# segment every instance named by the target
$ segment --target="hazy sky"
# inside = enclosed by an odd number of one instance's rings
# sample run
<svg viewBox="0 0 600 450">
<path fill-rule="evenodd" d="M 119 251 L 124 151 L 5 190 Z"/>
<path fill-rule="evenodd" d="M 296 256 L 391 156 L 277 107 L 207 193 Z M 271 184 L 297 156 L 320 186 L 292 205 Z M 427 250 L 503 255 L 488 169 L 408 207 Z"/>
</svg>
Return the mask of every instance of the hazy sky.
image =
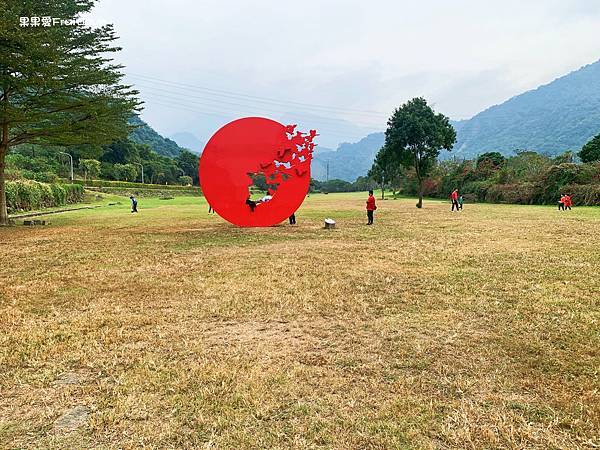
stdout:
<svg viewBox="0 0 600 450">
<path fill-rule="evenodd" d="M 221 125 L 239 116 L 262 115 L 319 129 L 321 145 L 332 147 L 341 141 L 356 141 L 367 132 L 384 130 L 386 118 L 396 106 L 415 96 L 425 96 L 438 110 L 454 119 L 467 118 L 494 104 L 600 59 L 600 1 L 596 0 L 406 0 L 375 1 L 307 0 L 294 2 L 275 0 L 194 1 L 190 0 L 99 0 L 89 23 L 113 22 L 123 48 L 117 59 L 126 65 L 127 81 L 136 85 L 146 103 L 142 118 L 165 136 L 187 130 L 205 141 Z"/>
</svg>

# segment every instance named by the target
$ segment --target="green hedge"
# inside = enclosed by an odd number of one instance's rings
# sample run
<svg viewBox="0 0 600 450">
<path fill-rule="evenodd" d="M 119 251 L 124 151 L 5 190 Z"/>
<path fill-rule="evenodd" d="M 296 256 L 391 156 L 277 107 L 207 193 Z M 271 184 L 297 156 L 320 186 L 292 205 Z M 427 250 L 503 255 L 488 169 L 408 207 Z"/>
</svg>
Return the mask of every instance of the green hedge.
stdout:
<svg viewBox="0 0 600 450">
<path fill-rule="evenodd" d="M 144 189 L 173 190 L 180 190 L 199 191 L 200 187 L 194 186 L 169 185 L 153 184 L 146 184 L 130 182 L 120 181 L 96 180 L 90 180 L 86 181 L 80 180 L 74 180 L 73 182 L 87 187 L 110 188 Z"/>
<path fill-rule="evenodd" d="M 473 181 L 465 184 L 460 191 L 465 197 L 466 201 L 472 201 L 485 202 L 488 191 L 493 185 L 493 183 L 489 181 Z M 449 188 L 446 188 L 444 192 L 448 191 Z"/>
<path fill-rule="evenodd" d="M 6 189 L 7 205 L 9 213 L 13 213 L 19 211 L 26 211 L 58 206 L 83 201 L 84 187 L 78 184 L 64 184 L 56 183 L 50 184 L 38 182 L 31 180 L 15 180 L 6 182 Z"/>
<path fill-rule="evenodd" d="M 162 189 L 152 188 L 148 189 L 142 188 L 130 188 L 128 189 L 120 187 L 88 187 L 88 190 L 96 192 L 101 192 L 121 196 L 127 196 L 134 195 L 137 197 L 153 197 L 176 196 L 201 196 L 202 194 L 200 189 L 189 190 L 180 185 L 180 189 Z"/>
<path fill-rule="evenodd" d="M 562 183 L 557 183 L 550 185 L 539 182 L 534 183 L 528 182 L 509 184 L 495 184 L 488 180 L 465 183 L 460 190 L 467 202 L 474 201 L 478 202 L 499 203 L 524 204 L 531 205 L 556 204 L 562 194 L 571 194 L 575 206 L 600 206 L 600 183 L 580 183 L 574 182 L 566 184 Z M 447 194 L 441 193 L 438 198 L 447 198 Z"/>
<path fill-rule="evenodd" d="M 572 195 L 573 204 L 577 206 L 600 206 L 600 184 L 571 184 L 563 187 L 562 190 L 564 193 Z"/>
<path fill-rule="evenodd" d="M 558 188 L 550 189 L 538 183 L 522 183 L 520 184 L 504 184 L 492 185 L 486 190 L 485 197 L 485 201 L 491 203 L 533 204 L 556 204 L 562 193 L 571 195 L 575 206 L 600 206 L 600 184 L 573 184 L 563 185 Z"/>
<path fill-rule="evenodd" d="M 519 184 L 498 184 L 490 186 L 487 190 L 485 197 L 485 202 L 496 203 L 527 204 L 542 203 L 537 200 L 540 198 L 540 188 L 538 185 L 531 183 L 521 183 Z"/>
</svg>

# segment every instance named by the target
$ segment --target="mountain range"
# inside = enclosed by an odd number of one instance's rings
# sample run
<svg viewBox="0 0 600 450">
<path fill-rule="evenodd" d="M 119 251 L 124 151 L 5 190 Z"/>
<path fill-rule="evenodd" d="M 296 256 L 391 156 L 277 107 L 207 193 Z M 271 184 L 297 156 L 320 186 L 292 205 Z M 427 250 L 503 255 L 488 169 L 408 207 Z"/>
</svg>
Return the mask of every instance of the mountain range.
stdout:
<svg viewBox="0 0 600 450">
<path fill-rule="evenodd" d="M 160 155 L 173 158 L 180 154 L 183 148 L 171 139 L 165 138 L 158 133 L 151 127 L 137 116 L 132 116 L 129 120 L 130 125 L 134 125 L 136 127 L 129 133 L 129 139 L 138 144 L 147 144 L 156 152 Z"/>
<path fill-rule="evenodd" d="M 506 155 L 512 154 L 516 149 L 526 149 L 554 155 L 570 150 L 578 150 L 589 140 L 600 132 L 600 60 L 537 88 L 516 96 L 501 104 L 493 106 L 467 120 L 459 121 L 453 123 L 457 133 L 457 142 L 451 154 L 464 158 L 470 158 L 478 154 L 490 151 L 498 151 Z"/>
<path fill-rule="evenodd" d="M 198 154 L 198 155 L 202 153 L 205 143 L 200 140 L 193 134 L 189 132 L 179 132 L 169 136 L 170 140 L 174 141 L 180 146 L 189 150 L 193 153 Z"/>
<path fill-rule="evenodd" d="M 568 150 L 578 151 L 585 143 L 600 132 L 600 60 L 537 88 L 511 98 L 503 103 L 489 108 L 466 120 L 451 121 L 457 132 L 457 141 L 452 151 L 442 153 L 441 158 L 457 157 L 463 159 L 471 159 L 484 152 L 498 151 L 508 156 L 520 149 L 537 151 L 551 155 L 556 155 Z M 341 143 L 336 150 L 319 146 L 315 152 L 311 168 L 312 177 L 320 180 L 339 178 L 348 181 L 354 181 L 357 177 L 366 175 L 377 152 L 384 142 L 385 136 L 383 132 L 369 134 L 355 143 Z M 162 137 L 137 117 L 141 125 L 130 135 L 134 141 L 149 143 L 157 152 L 166 156 L 176 156 L 184 147 L 200 154 L 204 144 L 191 133 L 183 132 L 172 135 L 173 140 Z"/>
<path fill-rule="evenodd" d="M 340 179 L 348 181 L 353 181 L 359 176 L 364 176 L 371 167 L 376 154 L 383 144 L 386 137 L 383 132 L 369 134 L 359 141 L 355 143 L 343 143 L 338 146 L 337 150 L 328 149 L 317 146 L 311 165 L 311 176 L 316 179 L 323 181 L 327 179 Z M 327 165 L 329 165 L 329 172 L 327 175 Z"/>
<path fill-rule="evenodd" d="M 569 150 L 578 151 L 583 145 L 600 132 L 600 60 L 537 88 L 516 96 L 499 105 L 495 105 L 466 120 L 451 121 L 457 132 L 457 141 L 451 152 L 443 151 L 441 158 L 457 157 L 461 159 L 471 159 L 485 152 L 498 151 L 507 156 L 514 154 L 515 150 L 532 150 L 553 156 Z M 370 134 L 358 142 L 341 144 L 336 151 L 317 153 L 313 161 L 312 169 L 313 177 L 320 180 L 326 180 L 325 161 L 330 160 L 329 179 L 338 178 L 353 182 L 357 177 L 366 175 L 378 150 L 385 141 L 384 132 Z"/>
</svg>

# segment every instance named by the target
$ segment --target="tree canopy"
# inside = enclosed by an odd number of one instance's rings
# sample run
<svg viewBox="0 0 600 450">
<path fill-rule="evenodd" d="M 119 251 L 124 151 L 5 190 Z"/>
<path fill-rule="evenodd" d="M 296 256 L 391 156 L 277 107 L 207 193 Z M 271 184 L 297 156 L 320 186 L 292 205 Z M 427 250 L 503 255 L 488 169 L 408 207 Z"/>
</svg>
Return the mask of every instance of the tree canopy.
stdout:
<svg viewBox="0 0 600 450">
<path fill-rule="evenodd" d="M 596 136 L 583 146 L 581 150 L 578 155 L 584 163 L 591 162 L 600 161 L 600 134 Z"/>
<path fill-rule="evenodd" d="M 501 167 L 506 163 L 506 159 L 501 153 L 497 152 L 487 152 L 478 156 L 477 161 L 477 165 L 488 164 L 492 164 L 496 169 Z"/>
<path fill-rule="evenodd" d="M 401 165 L 400 165 L 396 155 L 390 148 L 384 145 L 376 155 L 372 168 L 368 171 L 368 176 L 379 185 L 382 191 L 382 200 L 385 196 L 385 186 L 394 186 L 401 174 Z"/>
<path fill-rule="evenodd" d="M 387 125 L 385 146 L 396 155 L 399 163 L 408 168 L 414 168 L 419 185 L 419 200 L 416 207 L 422 208 L 423 190 L 423 182 L 437 159 L 441 150 L 446 149 L 450 150 L 456 141 L 456 133 L 448 118 L 442 114 L 436 114 L 424 98 L 414 98 L 395 110 Z"/>
<path fill-rule="evenodd" d="M 92 159 L 81 159 L 79 163 L 80 168 L 83 170 L 86 181 L 88 177 L 92 179 L 97 178 L 100 174 L 100 161 Z"/>
<path fill-rule="evenodd" d="M 113 63 L 109 55 L 121 49 L 112 44 L 117 38 L 111 24 L 94 29 L 76 20 L 93 8 L 94 0 L 56 0 L 52 2 L 42 2 L 30 0 L 4 0 L 0 14 L 0 225 L 8 223 L 4 182 L 5 159 L 10 147 L 26 143 L 52 145 L 107 144 L 118 138 L 125 138 L 130 130 L 127 120 L 140 106 L 136 91 L 127 85 L 121 84 L 121 66 Z M 75 20 L 73 25 L 52 24 L 48 26 L 20 27 L 20 17 L 33 17 L 41 15 Z"/>
</svg>

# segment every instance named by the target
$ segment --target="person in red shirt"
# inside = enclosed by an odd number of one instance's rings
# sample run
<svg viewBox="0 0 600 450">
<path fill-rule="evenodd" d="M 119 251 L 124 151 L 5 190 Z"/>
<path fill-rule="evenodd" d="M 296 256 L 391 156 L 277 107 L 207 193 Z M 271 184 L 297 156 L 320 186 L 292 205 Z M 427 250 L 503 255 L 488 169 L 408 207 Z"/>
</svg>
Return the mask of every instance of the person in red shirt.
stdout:
<svg viewBox="0 0 600 450">
<path fill-rule="evenodd" d="M 571 196 L 567 194 L 565 194 L 563 199 L 564 209 L 567 209 L 571 210 L 572 202 Z"/>
<path fill-rule="evenodd" d="M 452 203 L 452 210 L 453 212 L 456 206 L 456 211 L 459 211 L 459 207 L 458 198 L 459 197 L 458 193 L 458 189 L 454 189 L 450 195 Z"/>
<path fill-rule="evenodd" d="M 369 196 L 366 202 L 366 205 L 368 221 L 367 225 L 372 225 L 373 223 L 374 216 L 374 212 L 377 208 L 375 202 L 375 198 L 373 194 L 373 190 L 369 190 Z"/>
</svg>

